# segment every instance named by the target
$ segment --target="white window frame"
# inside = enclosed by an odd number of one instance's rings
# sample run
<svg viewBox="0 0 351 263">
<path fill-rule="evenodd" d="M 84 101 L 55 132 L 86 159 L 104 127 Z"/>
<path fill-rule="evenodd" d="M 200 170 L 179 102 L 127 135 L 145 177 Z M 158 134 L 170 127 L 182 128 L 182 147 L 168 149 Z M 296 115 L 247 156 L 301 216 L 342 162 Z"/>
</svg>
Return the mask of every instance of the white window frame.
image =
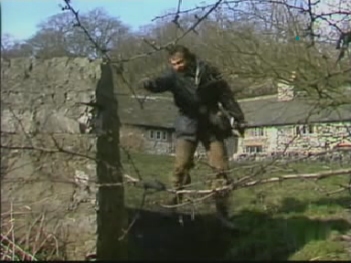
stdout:
<svg viewBox="0 0 351 263">
<path fill-rule="evenodd" d="M 252 128 L 248 130 L 250 136 L 253 137 L 264 137 L 265 135 L 265 129 L 262 127 L 254 127 L 256 128 Z"/>
<path fill-rule="evenodd" d="M 295 130 L 295 134 L 298 135 L 306 135 L 315 134 L 315 130 L 316 128 L 313 124 L 309 124 L 307 125 L 302 125 L 296 126 Z"/>
<path fill-rule="evenodd" d="M 263 153 L 264 151 L 264 150 L 263 146 L 257 145 L 253 146 L 252 144 L 252 146 L 248 145 L 249 146 L 245 146 L 245 152 L 248 153 L 252 154 L 255 153 Z M 250 150 L 247 149 L 255 149 L 254 151 Z M 257 150 L 260 149 L 260 151 Z"/>
<path fill-rule="evenodd" d="M 149 130 L 149 137 L 151 140 L 160 141 L 168 141 L 168 135 L 169 135 L 167 131 L 165 130 L 155 130 L 151 129 L 153 130 Z"/>
</svg>

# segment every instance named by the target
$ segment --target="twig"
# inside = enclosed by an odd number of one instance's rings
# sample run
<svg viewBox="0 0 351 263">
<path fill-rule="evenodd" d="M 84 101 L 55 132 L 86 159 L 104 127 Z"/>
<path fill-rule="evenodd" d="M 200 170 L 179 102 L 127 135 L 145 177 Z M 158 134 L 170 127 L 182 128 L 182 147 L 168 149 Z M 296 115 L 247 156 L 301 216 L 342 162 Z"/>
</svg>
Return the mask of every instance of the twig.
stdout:
<svg viewBox="0 0 351 263">
<path fill-rule="evenodd" d="M 185 37 L 187 34 L 196 29 L 197 26 L 204 20 L 220 5 L 223 0 L 218 0 L 203 16 L 199 17 L 195 23 L 179 37 L 175 40 L 174 40 L 173 44 L 175 44 Z"/>
<path fill-rule="evenodd" d="M 62 0 L 66 3 L 62 10 L 68 10 L 72 12 L 77 22 L 75 26 L 76 26 L 82 29 L 84 33 L 88 38 L 90 42 L 92 42 L 97 51 L 101 53 L 101 54 L 105 60 L 112 64 L 118 64 L 116 72 L 120 76 L 122 80 L 128 87 L 132 94 L 137 100 L 141 109 L 143 109 L 143 102 L 139 99 L 134 90 L 125 78 L 122 72 L 124 62 L 129 62 L 133 60 L 143 58 L 161 50 L 164 50 L 170 48 L 168 47 L 177 43 L 192 31 L 194 31 L 198 25 L 210 15 L 220 4 L 224 0 L 218 0 L 204 15 L 197 19 L 197 21 L 190 27 L 180 35 L 180 36 L 166 44 L 155 49 L 155 47 L 153 51 L 131 57 L 127 59 L 120 59 L 116 61 L 112 60 L 110 56 L 108 55 L 107 50 L 103 50 L 99 45 L 93 38 L 88 31 L 82 24 L 80 20 L 78 11 L 74 9 L 69 0 Z M 179 3 L 179 9 L 180 7 L 180 1 Z M 177 19 L 174 21 L 178 21 L 178 17 Z"/>
<path fill-rule="evenodd" d="M 203 197 L 191 200 L 187 200 L 186 202 L 174 205 L 161 205 L 162 207 L 169 208 L 177 208 L 191 204 L 192 204 L 192 205 L 206 200 L 213 196 L 214 196 L 215 192 L 213 191 L 204 196 Z"/>
<path fill-rule="evenodd" d="M 45 218 L 45 216 L 46 215 L 42 214 L 40 220 L 39 228 L 37 229 L 37 233 L 35 238 L 34 241 L 33 253 L 34 255 L 39 251 L 40 247 L 36 248 L 37 245 L 40 237 L 41 237 L 43 226 Z"/>
<path fill-rule="evenodd" d="M 13 222 L 14 220 L 12 212 L 13 210 L 13 204 L 12 201 L 10 206 L 11 206 L 10 210 L 11 209 L 10 219 L 11 223 L 11 235 L 13 247 L 12 248 L 12 260 L 16 259 L 15 258 L 15 246 L 14 248 L 15 242 L 15 238 L 14 231 Z"/>
<path fill-rule="evenodd" d="M 27 261 L 29 257 L 30 261 L 39 261 L 35 258 L 36 257 L 32 255 L 23 250 L 20 246 L 17 245 L 13 242 L 7 237 L 2 234 L 1 235 L 1 241 L 2 243 L 4 239 L 9 245 L 7 246 L 12 246 L 14 251 L 17 251 L 23 255 L 25 255 Z M 16 260 L 15 259 L 15 256 L 13 255 L 12 261 Z"/>
<path fill-rule="evenodd" d="M 75 18 L 77 23 L 76 22 L 75 26 L 81 28 L 88 39 L 94 46 L 97 52 L 101 53 L 102 57 L 107 61 L 112 64 L 116 62 L 113 62 L 110 56 L 108 55 L 107 50 L 101 48 L 100 46 L 94 39 L 90 34 L 83 24 L 81 23 L 79 15 L 79 12 L 74 9 L 70 2 L 70 0 L 62 0 L 65 2 L 65 6 L 61 8 L 63 9 L 61 10 L 67 10 L 71 11 Z M 127 86 L 135 98 L 138 102 L 141 109 L 143 109 L 143 104 L 138 98 L 134 90 L 128 82 L 124 77 L 122 73 L 123 65 L 122 67 L 121 62 L 119 63 L 117 62 L 118 67 L 117 68 L 116 73 L 120 76 L 122 80 Z"/>
<path fill-rule="evenodd" d="M 129 152 L 130 151 L 127 151 L 124 147 L 120 146 L 120 150 L 121 148 L 126 155 L 128 160 L 131 164 L 139 179 L 140 180 L 142 180 L 142 178 L 141 174 L 139 170 L 135 164 L 132 157 L 131 156 Z"/>
<path fill-rule="evenodd" d="M 189 34 L 190 32 L 195 30 L 199 24 L 207 18 L 220 4 L 223 0 L 218 0 L 215 4 L 211 5 L 211 8 L 202 16 L 198 18 L 196 22 L 195 22 L 185 31 L 178 37 L 171 41 L 163 45 L 156 48 L 155 50 L 154 46 L 152 51 L 130 57 L 126 59 L 120 59 L 119 62 L 127 62 L 139 59 L 144 58 L 153 54 L 156 52 L 163 50 L 166 50 L 171 46 L 177 43 Z"/>
<path fill-rule="evenodd" d="M 31 225 L 30 224 L 28 231 L 27 229 L 26 240 L 25 247 L 28 248 L 31 244 L 29 243 L 32 243 L 30 239 L 31 238 L 32 230 L 40 219 L 41 217 L 42 219 L 42 214 L 39 215 L 39 216 L 34 219 Z"/>
<path fill-rule="evenodd" d="M 210 190 L 211 189 L 203 190 L 177 190 L 169 189 L 168 192 L 176 194 L 208 194 L 214 192 L 219 192 L 225 190 L 232 190 L 241 188 L 245 188 L 269 183 L 281 182 L 286 180 L 309 179 L 314 179 L 319 180 L 324 179 L 330 177 L 344 175 L 351 174 L 351 169 L 341 169 L 341 170 L 321 172 L 320 173 L 300 174 L 285 175 L 277 177 L 270 178 L 258 180 L 255 180 L 240 184 L 233 183 L 226 186 L 221 187 Z"/>
<path fill-rule="evenodd" d="M 135 214 L 131 222 L 126 230 L 123 230 L 123 234 L 119 239 L 119 240 L 123 240 L 128 234 L 138 219 L 140 218 L 141 212 L 140 212 L 142 208 L 143 208 L 145 204 L 146 198 L 147 193 L 146 190 L 144 190 L 141 202 L 138 210 Z"/>
<path fill-rule="evenodd" d="M 328 194 L 328 196 L 342 192 L 346 190 L 350 191 L 351 189 L 351 184 L 345 186 L 341 186 L 341 187 L 337 189 L 326 193 L 327 196 Z"/>
</svg>

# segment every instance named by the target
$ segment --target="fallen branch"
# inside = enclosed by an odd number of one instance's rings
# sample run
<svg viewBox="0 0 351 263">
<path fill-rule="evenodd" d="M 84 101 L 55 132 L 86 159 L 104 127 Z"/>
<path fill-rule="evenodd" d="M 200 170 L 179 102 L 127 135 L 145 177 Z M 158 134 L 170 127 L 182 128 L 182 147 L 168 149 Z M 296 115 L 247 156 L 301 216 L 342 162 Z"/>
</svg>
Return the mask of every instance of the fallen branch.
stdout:
<svg viewBox="0 0 351 263">
<path fill-rule="evenodd" d="M 351 184 L 348 185 L 342 186 L 341 186 L 337 189 L 333 191 L 327 192 L 326 195 L 331 196 L 329 195 L 337 194 L 346 190 L 350 191 L 351 194 Z"/>
<path fill-rule="evenodd" d="M 178 190 L 170 189 L 166 191 L 176 194 L 209 194 L 213 192 L 218 192 L 227 190 L 231 190 L 249 187 L 270 183 L 281 182 L 286 180 L 309 179 L 314 179 L 319 180 L 331 177 L 336 176 L 351 174 L 351 169 L 341 169 L 341 170 L 322 172 L 318 173 L 302 174 L 298 174 L 286 175 L 264 179 L 250 181 L 241 183 L 235 182 L 231 184 L 219 188 L 204 190 Z"/>
<path fill-rule="evenodd" d="M 252 186 L 258 184 L 262 184 L 276 182 L 280 182 L 285 180 L 298 179 L 314 179 L 319 180 L 324 179 L 330 177 L 342 175 L 351 174 L 351 169 L 339 169 L 341 170 L 331 171 L 321 172 L 319 173 L 301 174 L 286 175 L 278 177 L 276 177 L 260 180 L 252 181 L 246 184 L 246 186 Z"/>
<path fill-rule="evenodd" d="M 212 197 L 216 193 L 212 192 L 200 198 L 194 199 L 189 199 L 182 203 L 174 205 L 161 205 L 162 207 L 169 208 L 177 208 L 191 204 L 195 204 L 208 199 Z"/>
</svg>

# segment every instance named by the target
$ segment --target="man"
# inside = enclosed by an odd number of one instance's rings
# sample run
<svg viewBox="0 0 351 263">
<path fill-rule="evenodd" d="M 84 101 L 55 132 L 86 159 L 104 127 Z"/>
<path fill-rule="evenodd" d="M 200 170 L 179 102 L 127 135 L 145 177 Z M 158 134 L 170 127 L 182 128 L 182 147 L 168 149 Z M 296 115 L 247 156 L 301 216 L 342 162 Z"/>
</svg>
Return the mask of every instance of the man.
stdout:
<svg viewBox="0 0 351 263">
<path fill-rule="evenodd" d="M 209 163 L 215 172 L 217 179 L 223 179 L 227 184 L 229 181 L 225 172 L 229 169 L 227 152 L 224 140 L 232 135 L 232 128 L 228 117 L 219 108 L 220 103 L 227 113 L 235 119 L 239 132 L 244 133 L 243 127 L 244 119 L 244 115 L 233 94 L 228 84 L 221 76 L 217 69 L 207 63 L 199 60 L 186 47 L 179 45 L 175 45 L 169 51 L 169 61 L 171 65 L 171 69 L 162 76 L 152 79 L 143 80 L 143 88 L 148 91 L 156 93 L 168 91 L 173 93 L 175 105 L 179 108 L 179 115 L 176 120 L 175 125 L 176 138 L 175 155 L 175 165 L 173 175 L 173 185 L 176 189 L 180 189 L 185 185 L 190 184 L 191 180 L 189 172 L 193 165 L 193 158 L 199 141 L 204 145 L 209 159 Z M 220 216 L 227 218 L 228 214 L 228 194 L 215 196 L 217 212 Z M 171 205 L 181 202 L 182 196 L 180 195 L 171 199 Z M 224 186 L 216 184 L 215 187 Z"/>
</svg>

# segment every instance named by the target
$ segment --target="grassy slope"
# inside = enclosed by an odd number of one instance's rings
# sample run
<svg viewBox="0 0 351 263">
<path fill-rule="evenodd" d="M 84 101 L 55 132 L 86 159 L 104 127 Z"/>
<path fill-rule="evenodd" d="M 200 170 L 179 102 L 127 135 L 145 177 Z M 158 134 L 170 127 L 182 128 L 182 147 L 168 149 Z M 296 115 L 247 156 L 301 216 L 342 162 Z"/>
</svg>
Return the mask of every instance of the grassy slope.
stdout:
<svg viewBox="0 0 351 263">
<path fill-rule="evenodd" d="M 346 260 L 351 258 L 346 244 L 338 238 L 350 232 L 350 195 L 346 192 L 329 196 L 319 192 L 316 189 L 317 184 L 310 181 L 291 181 L 235 191 L 232 195 L 233 202 L 232 207 L 233 221 L 243 229 L 242 233 L 231 234 L 226 230 L 219 230 L 208 215 L 213 211 L 212 201 L 199 206 L 196 215 L 198 219 L 184 227 L 161 220 L 159 224 L 155 216 L 153 222 L 149 224 L 142 220 L 148 220 L 146 216 L 140 220 L 139 227 L 145 230 L 134 230 L 143 232 L 144 236 L 149 235 L 159 236 L 159 241 L 144 241 L 152 246 L 145 250 L 145 244 L 137 249 L 143 258 L 168 258 L 172 257 L 197 259 L 202 258 L 222 258 L 238 260 L 312 260 Z M 168 184 L 169 177 L 172 172 L 172 157 L 137 154 L 133 154 L 133 160 L 145 179 L 156 178 Z M 137 207 L 140 202 L 142 191 L 134 188 L 126 188 L 126 198 L 129 207 Z M 300 172 L 312 172 L 329 169 L 329 167 L 321 164 L 296 164 L 290 168 Z M 348 178 L 344 176 L 322 180 L 318 185 L 330 189 L 337 184 L 346 182 Z M 153 203 L 164 200 L 165 194 L 156 194 L 148 197 L 146 207 L 152 211 L 157 211 L 157 206 Z M 192 172 L 193 182 L 199 181 L 201 176 L 210 172 L 203 164 Z M 127 158 L 123 156 L 123 164 L 126 171 L 130 174 L 136 176 Z M 174 239 L 183 239 L 176 244 L 168 244 L 167 238 Z M 284 171 L 275 174 L 287 174 L 287 167 Z M 177 249 L 178 253 L 173 253 L 171 249 Z M 235 173 L 243 173 L 243 168 Z M 150 243 L 155 242 L 157 249 Z M 192 246 L 191 251 L 186 247 Z M 167 245 L 171 247 L 167 252 Z M 150 229 L 149 233 L 144 229 Z"/>
</svg>

